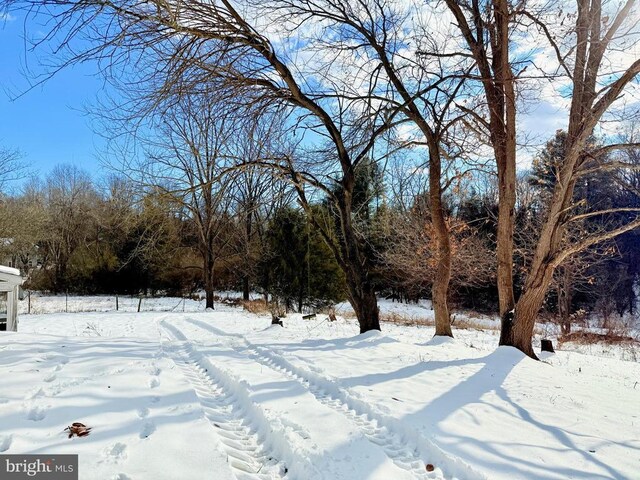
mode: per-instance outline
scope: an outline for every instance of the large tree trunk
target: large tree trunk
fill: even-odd
[[[508,0],[493,0],[491,4],[494,20],[490,26],[483,19],[485,4],[473,3],[471,7],[474,14],[471,27],[467,21],[460,4],[455,0],[446,0],[447,5],[453,14],[475,60],[481,77],[489,114],[490,139],[494,151],[497,169],[499,205],[497,233],[497,284],[500,314],[505,320],[515,305],[513,277],[513,244],[516,192],[516,101],[514,83],[514,77],[509,58],[509,24],[512,19]],[[476,38],[474,32],[484,30],[491,36],[491,43],[487,45],[484,38]]]
[[[250,202],[247,211],[245,222],[245,231],[246,253],[245,262],[250,262],[251,258],[250,254],[252,234],[252,220],[253,216],[252,211],[253,206],[252,205],[253,202]],[[247,301],[250,300],[250,281],[248,271],[250,267],[248,265],[244,265],[246,270],[242,280],[243,284],[243,300]]]
[[[249,277],[250,276],[246,275],[243,278],[243,300],[247,301],[250,300],[250,288]]]
[[[532,346],[532,339],[536,320],[539,312],[544,302],[545,297],[552,280],[554,268],[553,264],[546,260],[536,261],[535,257],[522,293],[513,311],[508,313],[501,318],[503,322],[499,344],[517,348],[533,359],[537,359]]]
[[[353,308],[359,323],[361,334],[370,330],[380,330],[379,312],[375,290],[370,277],[370,262],[363,252],[361,238],[355,230],[352,221],[352,194],[355,182],[353,171],[345,173],[343,181],[343,188],[337,203],[339,212],[341,233],[339,250],[335,250],[339,263],[345,274],[349,296],[349,300]]]
[[[430,186],[429,193],[431,217],[437,244],[437,265],[432,288],[432,302],[435,315],[435,335],[453,337],[450,321],[450,316],[448,308],[448,292],[451,274],[451,251],[449,230],[445,219],[444,208],[442,203],[441,180],[441,161],[438,144],[432,140],[430,147],[429,182]]]
[[[360,333],[364,333],[371,330],[380,330],[379,311],[376,294],[370,282],[355,281],[347,280],[349,295],[349,300],[358,320],[360,328]]]
[[[544,300],[547,288],[541,286],[537,288],[528,290],[523,293],[518,301],[513,315],[506,315],[503,319],[503,327],[501,331],[500,345],[512,346],[520,350],[531,358],[536,359],[531,340],[536,318]]]
[[[515,202],[516,198],[515,183],[516,179],[515,172],[515,148],[512,160],[506,160],[503,173],[499,177],[499,193],[500,199],[499,204],[497,234],[497,285],[499,301],[499,312],[502,317],[513,309],[515,303],[513,271],[513,240],[515,216]]]
[[[447,5],[453,14],[475,60],[479,70],[489,112],[489,126],[491,143],[494,151],[497,169],[499,205],[497,233],[497,283],[500,314],[504,319],[513,308],[515,302],[513,279],[513,241],[516,193],[515,187],[516,175],[516,104],[514,77],[509,58],[509,25],[511,18],[508,0],[493,0],[491,4],[494,20],[493,24],[487,25],[483,18],[485,6],[476,2],[471,6],[474,14],[471,27],[467,21],[460,4],[455,0],[446,0]],[[483,43],[485,38],[475,38],[474,32],[485,30],[491,35],[491,42],[489,46]]]
[[[435,316],[435,336],[446,336],[453,337],[447,301],[448,297],[448,289],[450,274],[450,263],[440,258],[432,287],[432,299]]]
[[[210,249],[206,249],[208,250],[203,253],[204,259],[204,275],[205,291],[206,303],[205,307],[208,308],[214,309],[214,292],[215,288],[214,269],[214,258],[212,253]]]
[[[515,218],[516,188],[516,103],[513,72],[510,64],[509,53],[509,23],[511,19],[508,0],[494,0],[497,42],[493,48],[495,79],[494,87],[498,90],[502,108],[497,110],[490,104],[493,143],[498,170],[499,196],[499,205],[497,235],[497,280],[500,314],[503,315],[512,310],[515,302],[513,272],[513,241]]]
[[[426,121],[422,113],[415,103],[415,97],[409,93],[389,60],[384,53],[379,56],[391,81],[397,89],[406,103],[409,116],[421,130],[427,140],[429,152],[429,197],[431,218],[435,234],[437,246],[437,266],[432,287],[432,303],[435,314],[436,331],[434,335],[452,336],[448,306],[448,292],[451,274],[451,260],[450,233],[445,218],[444,208],[442,202],[442,159],[440,150],[442,122],[438,124],[435,128]]]
[[[362,241],[352,224],[352,194],[355,182],[353,169],[345,172],[342,182],[342,189],[334,198],[337,210],[339,233],[336,238],[335,232],[329,232],[324,229],[326,225],[318,222],[308,202],[303,189],[297,183],[296,188],[303,207],[329,247],[345,276],[349,301],[356,315],[360,328],[360,333],[364,333],[370,330],[380,330],[379,311],[375,289],[370,277],[370,261],[363,252]]]

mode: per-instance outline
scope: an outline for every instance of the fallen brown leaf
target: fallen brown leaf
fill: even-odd
[[[74,435],[79,437],[83,437],[89,435],[90,431],[91,431],[92,427],[88,427],[83,424],[79,422],[75,422],[70,425],[63,430],[68,432],[68,438],[72,438]]]

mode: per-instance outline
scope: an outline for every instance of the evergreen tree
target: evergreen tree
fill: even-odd
[[[295,308],[300,312],[305,304],[318,307],[344,300],[345,296],[344,277],[331,252],[320,236],[312,227],[303,211],[287,207],[277,211],[270,223],[267,234],[269,246],[269,254],[263,261],[265,273],[269,280],[267,287],[270,293],[281,301],[288,310]]]

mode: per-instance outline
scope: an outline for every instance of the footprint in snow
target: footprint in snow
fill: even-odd
[[[43,408],[39,406],[31,406],[27,411],[26,417],[28,420],[35,421],[40,421],[44,419],[46,415],[46,409]]]
[[[151,403],[154,404],[159,402],[160,401],[160,397],[158,396],[152,396],[150,400]]]
[[[45,390],[41,387],[37,387],[25,396],[25,399],[29,400],[37,398],[45,395]]]
[[[143,427],[139,435],[140,438],[143,439],[147,438],[152,434],[155,432],[156,428],[155,424],[152,422],[146,422]]]
[[[66,357],[59,357],[57,360],[58,363],[57,364],[54,370],[56,371],[60,371],[68,362],[69,364],[69,359]]]
[[[143,407],[138,409],[137,414],[139,418],[146,418],[149,414],[149,409],[145,407]]]
[[[43,379],[43,381],[49,383],[55,380],[56,378],[56,377],[55,373],[52,372]]]
[[[150,366],[147,371],[148,371],[149,374],[153,376],[157,376],[160,375],[161,371],[161,370],[155,363],[151,365]]]
[[[113,480],[132,480],[131,477],[130,477],[123,473],[120,473],[115,475],[110,479]]]
[[[156,378],[154,377],[149,380],[149,387],[152,388],[157,388],[160,384],[159,380]]]
[[[12,435],[0,435],[0,453],[5,452],[10,448],[12,440]]]
[[[111,445],[104,449],[104,455],[105,459],[116,462],[127,457],[127,451],[126,453],[127,446],[120,442]]]

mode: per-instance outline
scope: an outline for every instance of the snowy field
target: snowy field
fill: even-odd
[[[203,312],[201,303],[188,300],[176,307],[179,299],[159,299],[153,311],[100,311],[99,300],[73,299],[74,310],[95,310],[87,313],[46,313],[20,316],[19,333],[0,333],[0,453],[78,453],[81,478],[105,480],[258,479],[488,479],[640,479],[640,363],[623,360],[626,348],[590,346],[587,354],[570,345],[536,363],[510,348],[496,348],[498,332],[488,319],[486,328],[454,328],[455,340],[432,341],[432,327],[385,324],[383,333],[358,334],[357,324],[343,308],[346,317],[330,323],[323,314],[309,321],[293,314],[284,319],[284,328],[270,325],[270,318],[220,304],[214,312]],[[428,305],[405,306],[383,302],[383,313],[428,320]],[[69,439],[63,429],[75,421],[94,428],[89,436]],[[41,311],[60,311],[53,302]]]

